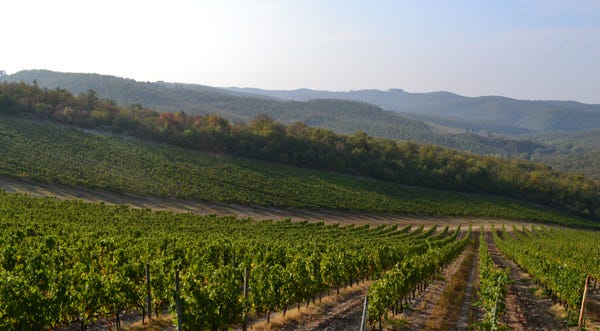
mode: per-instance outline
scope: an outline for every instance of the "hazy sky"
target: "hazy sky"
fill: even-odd
[[[60,71],[101,73],[147,81],[159,80],[196,83],[214,86],[234,86],[282,89],[308,88],[333,90],[401,88],[413,92],[445,90],[469,96],[502,95],[524,99],[566,99],[600,103],[600,0],[435,0],[395,1],[311,0],[281,1],[269,0],[157,1],[101,0],[49,1],[18,0],[3,2],[0,17],[1,39],[0,68],[10,73],[25,69],[47,69]]]

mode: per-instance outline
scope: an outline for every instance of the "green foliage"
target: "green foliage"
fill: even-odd
[[[150,264],[153,305],[156,313],[174,305],[174,272],[179,270],[182,305],[182,320],[185,330],[224,329],[240,322],[244,312],[252,311],[260,313],[276,311],[315,296],[329,288],[342,286],[380,274],[414,256],[431,255],[431,250],[454,245],[457,231],[424,237],[398,231],[396,227],[344,227],[319,223],[280,221],[265,221],[161,212],[77,201],[61,201],[54,198],[34,198],[25,195],[0,193],[0,326],[1,330],[44,330],[77,321],[84,327],[99,318],[108,318],[145,304],[145,263]],[[243,274],[246,267],[250,269],[250,296],[246,301],[242,294]]]
[[[505,312],[505,298],[507,291],[507,287],[510,281],[509,275],[510,269],[501,269],[496,266],[489,253],[484,231],[482,227],[480,234],[479,243],[479,297],[477,305],[483,309],[484,315],[480,325],[485,330],[499,329],[501,318]]]
[[[600,193],[598,183],[577,175],[557,173],[542,165],[516,161],[508,162],[489,157],[481,157],[428,145],[419,145],[372,138],[360,131],[351,136],[341,135],[322,129],[313,129],[299,123],[287,127],[263,115],[258,116],[249,123],[233,125],[223,118],[215,115],[193,116],[182,112],[174,113],[159,113],[137,106],[130,108],[122,108],[107,100],[98,99],[92,90],[74,97],[63,90],[48,90],[24,84],[4,84],[0,85],[0,92],[11,106],[1,110],[8,114],[16,113],[87,128],[110,129],[115,132],[125,133],[146,139],[206,151],[220,152],[267,161],[370,177],[399,183],[445,189],[505,195],[554,206],[588,217],[599,217]]]
[[[417,287],[424,288],[432,279],[434,275],[440,272],[442,268],[459,255],[464,249],[470,238],[470,229],[463,239],[457,241],[458,230],[451,236],[445,240],[441,240],[441,244],[430,246],[428,251],[424,254],[411,257],[400,263],[373,284],[369,290],[369,305],[368,316],[370,323],[380,322],[389,310],[402,305],[402,300],[414,292]]]
[[[330,209],[385,213],[399,213],[430,216],[485,217],[531,220],[573,225],[592,226],[589,222],[543,208],[500,197],[491,197],[413,187],[392,183],[261,162],[227,156],[203,153],[171,146],[120,138],[108,135],[7,117],[0,117],[0,148],[4,156],[0,160],[0,175],[127,193],[205,201],[220,201],[252,205],[317,209]]]
[[[513,235],[505,231],[501,238],[496,233],[494,239],[501,250],[529,273],[555,300],[559,300],[570,312],[577,311],[580,307],[584,284],[587,275],[591,275],[596,279],[600,279],[600,268],[597,245],[600,240],[600,235],[596,232],[589,232],[577,230],[561,229],[536,229],[532,231],[514,231]]]
[[[582,132],[571,132],[549,133],[534,135],[527,138],[549,147],[544,149],[537,151],[531,155],[531,160],[550,164],[558,170],[581,173],[590,178],[596,180],[600,180],[600,130],[591,130]]]
[[[468,133],[464,133],[464,128],[506,133],[523,133],[529,130],[511,125],[503,125],[499,123],[488,125],[468,121],[441,123],[438,116],[423,119],[436,123],[447,124],[460,129],[446,128],[440,130],[436,127],[415,118],[416,114],[404,115],[394,111],[381,110],[399,110],[394,107],[402,103],[402,99],[391,102],[378,102],[379,98],[359,97],[354,101],[353,97],[338,93],[312,94],[301,102],[295,101],[283,101],[262,96],[263,90],[253,94],[232,92],[228,90],[199,85],[157,82],[139,82],[129,79],[93,74],[62,73],[43,70],[28,70],[5,77],[5,81],[32,83],[35,79],[40,86],[52,89],[60,87],[76,95],[86,93],[90,90],[98,91],[98,96],[114,100],[122,105],[139,104],[164,112],[174,112],[183,111],[190,114],[217,114],[235,122],[250,121],[260,114],[264,114],[277,121],[289,124],[301,122],[312,127],[321,127],[341,133],[352,134],[359,130],[365,132],[371,136],[439,145],[485,155],[508,157],[531,155],[534,151],[543,147],[531,142]],[[435,104],[451,102],[459,96],[441,93],[431,93],[432,99],[428,100],[427,94],[418,94],[416,104],[429,103]],[[392,94],[411,95],[402,91],[395,90],[388,93]],[[381,91],[363,91],[362,95],[373,93],[387,94]],[[406,112],[410,107],[403,107],[402,111]],[[439,131],[450,131],[454,133],[444,133]]]
[[[592,105],[569,101],[541,101],[519,100],[498,96],[466,97],[447,92],[411,93],[398,89],[391,89],[386,91],[376,90],[364,90],[337,92],[302,89],[290,91],[280,90],[275,91],[249,88],[230,88],[230,90],[268,96],[287,100],[338,99],[359,101],[377,105],[384,109],[405,113],[432,122],[459,128],[467,128],[478,131],[489,131],[504,134],[516,134],[535,131],[576,131],[600,127],[600,105]]]
[[[331,92],[304,90],[288,91],[241,90],[246,94],[205,86],[188,84],[137,82],[133,80],[93,74],[60,73],[43,70],[28,70],[0,78],[4,81],[36,83],[40,86],[53,89],[59,86],[76,95],[84,95],[91,90],[98,91],[98,96],[114,100],[122,105],[144,105],[157,110],[173,112],[182,111],[192,114],[217,114],[234,122],[249,121],[260,114],[265,114],[277,121],[290,124],[302,122],[308,125],[330,129],[341,133],[352,134],[359,130],[375,137],[404,140],[437,145],[505,159],[514,158],[545,163],[560,171],[580,172],[596,180],[600,179],[600,151],[577,148],[557,148],[555,141],[562,145],[590,141],[587,137],[580,137],[580,132],[560,132],[536,134],[525,136],[519,134],[548,130],[568,131],[599,128],[598,105],[587,105],[574,102],[524,101],[498,97],[467,98],[443,92],[411,94],[401,90],[379,91],[374,90],[341,92]],[[305,101],[295,102],[265,98],[263,94],[270,94],[277,98]],[[405,116],[395,112],[384,111],[380,108],[410,113]],[[600,141],[596,136],[590,146],[600,146]],[[558,139],[545,140],[546,136],[563,136]],[[3,102],[0,94],[0,110]],[[439,125],[449,126],[440,129]],[[504,134],[499,136],[490,133]]]

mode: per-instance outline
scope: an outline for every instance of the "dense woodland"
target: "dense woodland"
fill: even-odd
[[[590,178],[600,181],[600,130],[588,130],[590,131],[572,132],[559,132],[538,134],[527,137],[539,144],[547,145],[552,153],[536,152],[531,156],[532,160],[552,165],[557,170],[583,173]]]
[[[587,217],[600,218],[600,194],[598,183],[579,175],[556,172],[544,165],[521,161],[508,161],[427,145],[373,138],[361,131],[351,135],[341,135],[325,129],[311,128],[299,122],[288,126],[276,122],[264,115],[258,115],[247,123],[232,123],[219,115],[191,115],[183,112],[171,113],[162,113],[137,105],[130,107],[119,106],[115,101],[100,99],[93,90],[74,96],[66,90],[58,88],[50,90],[22,83],[1,83],[0,88],[0,112],[4,114],[26,116],[87,128],[104,130],[126,134],[144,139],[172,144],[187,148],[251,158],[292,165],[373,178],[412,185],[471,192],[503,195],[527,200],[561,208]]]

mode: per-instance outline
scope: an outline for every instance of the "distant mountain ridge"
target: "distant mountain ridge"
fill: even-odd
[[[335,99],[360,101],[375,104],[386,110],[400,111],[399,107],[410,108],[433,105],[462,100],[469,98],[448,92],[412,93],[408,93],[401,89],[392,89],[385,91],[373,89],[369,89],[348,91],[330,91],[306,89],[286,90],[267,90],[255,88],[247,88],[229,87],[227,90],[244,93],[251,93],[254,95],[262,95],[287,100],[304,101],[312,99]]]
[[[486,131],[504,134],[516,134],[530,132],[561,131],[580,131],[600,128],[600,105],[585,104],[573,101],[538,101],[520,100],[497,96],[466,97],[448,92],[409,93],[399,89],[391,89],[387,91],[375,90],[362,90],[341,92],[323,91],[306,89],[290,90],[265,90],[253,88],[242,88],[230,87],[230,91],[251,93],[255,95],[260,94],[285,100],[295,100],[299,101],[320,98],[328,98],[366,102],[380,106],[382,109],[394,111],[417,118],[443,125],[473,129],[477,131]]]
[[[394,123],[400,118],[410,126],[426,127],[420,121],[476,132],[487,132],[510,135],[528,133],[562,131],[569,132],[600,129],[600,105],[586,104],[573,101],[541,101],[519,100],[498,96],[467,97],[448,92],[410,93],[400,89],[381,90],[325,91],[307,89],[287,90],[268,90],[253,88],[220,88],[194,84],[155,82],[143,82],[106,75],[56,72],[45,70],[26,70],[0,77],[0,80],[32,83],[35,79],[40,86],[51,88],[59,86],[77,94],[92,89],[98,91],[100,97],[110,98],[122,104],[138,103],[164,111],[184,111],[192,113],[219,113],[233,120],[246,121],[261,112],[279,121],[303,120],[297,111],[306,111],[304,102],[316,99],[334,99],[362,104],[345,103],[344,108],[365,109],[357,112],[367,114],[375,109],[372,105],[381,107],[375,111],[392,111],[401,116],[386,116],[387,123]],[[320,125],[335,130],[339,128],[312,118],[312,125]],[[410,136],[397,135],[388,138],[401,139],[415,139]],[[359,130],[355,126],[345,125],[347,131],[351,126],[354,131]],[[330,109],[320,109],[316,112],[320,114]],[[375,132],[368,132],[374,135],[382,135]]]

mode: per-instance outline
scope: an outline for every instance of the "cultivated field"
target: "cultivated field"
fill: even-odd
[[[480,325],[488,312],[478,302],[481,296],[479,255],[477,249],[481,243],[477,234],[483,228],[486,234],[482,238],[497,269],[507,268],[509,280],[497,319],[500,326],[513,330],[560,330],[569,328],[566,319],[576,324],[577,307],[560,305],[568,300],[557,296],[557,291],[550,288],[549,283],[541,282],[539,275],[531,275],[499,250],[492,234],[492,229],[499,231],[504,227],[505,232],[500,232],[500,236],[533,240],[547,236],[560,236],[556,230],[534,223],[513,222],[506,220],[489,220],[446,218],[432,218],[323,211],[309,211],[195,202],[161,198],[136,196],[78,189],[59,185],[41,184],[29,181],[4,178],[0,180],[0,187],[8,192],[26,193],[35,196],[53,196],[66,200],[80,200],[92,202],[103,202],[107,205],[124,204],[135,208],[200,214],[235,215],[239,218],[251,218],[256,220],[279,219],[322,221],[326,224],[352,225],[356,226],[368,224],[373,228],[382,225],[404,229],[411,224],[410,233],[415,238],[438,240],[450,236],[452,232],[461,229],[457,240],[465,241],[466,248],[450,263],[443,263],[443,268],[414,283],[415,288],[394,299],[395,304],[392,310],[385,310],[381,318],[383,329],[404,330],[473,329]],[[368,293],[375,296],[371,289],[378,280],[364,280],[354,284],[342,286],[339,292],[328,290],[308,300],[308,304],[291,304],[285,313],[281,311],[270,313],[268,318],[263,314],[250,313],[249,322],[253,330],[358,330],[360,322],[364,296]],[[168,314],[152,326],[138,323],[139,313],[129,310],[122,317],[124,327],[136,330],[150,328],[171,329],[164,324],[173,316]],[[595,280],[589,290],[586,319],[587,326],[599,324],[598,308],[598,294]],[[89,329],[111,329],[115,323],[110,320],[101,319],[90,324]],[[372,316],[371,328],[379,328],[377,316]],[[468,226],[474,229],[470,239],[465,237]],[[442,230],[447,224],[449,233],[445,235]]]

